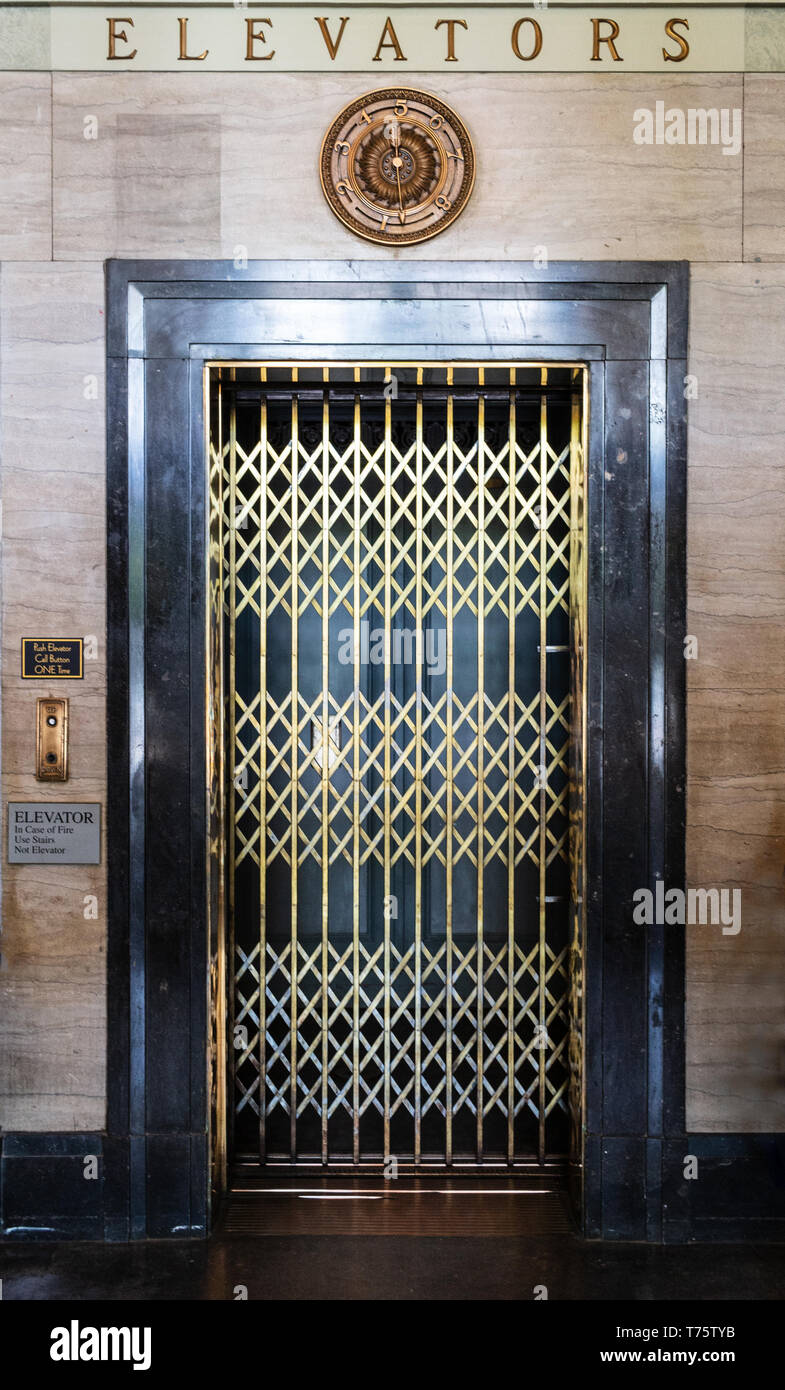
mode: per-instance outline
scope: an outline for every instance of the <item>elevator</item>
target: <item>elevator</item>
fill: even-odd
[[[226,1128],[234,1164],[328,1171],[508,1171],[557,1159],[579,1148],[582,1083],[583,736],[585,368],[572,363],[389,362],[218,364],[208,367],[211,729],[216,765],[214,813],[223,867]]]
[[[443,1189],[465,1232],[471,1206],[459,1193],[489,1189],[494,1231],[509,1233],[506,1199],[545,1211],[565,1158],[573,1217],[587,1238],[682,1241],[693,1227],[674,1174],[702,1136],[686,1136],[684,1106],[684,934],[655,924],[642,931],[631,915],[638,889],[684,885],[687,266],[676,262],[526,263],[372,259],[349,262],[110,262],[107,267],[108,553],[108,1126],[104,1218],[113,1239],[208,1233],[237,1194],[283,1188],[305,1224],[366,1211],[369,1231],[405,1197]],[[449,1212],[429,1207],[427,1230],[456,1230]]]

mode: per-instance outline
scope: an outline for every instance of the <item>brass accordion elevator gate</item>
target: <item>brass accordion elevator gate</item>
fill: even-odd
[[[582,1081],[583,666],[585,369],[576,365],[379,363],[214,365],[208,369],[212,732],[216,766],[213,813],[225,875],[228,1126],[233,1157],[264,1162],[380,1166],[391,1158],[422,1167],[521,1163],[579,1149]]]

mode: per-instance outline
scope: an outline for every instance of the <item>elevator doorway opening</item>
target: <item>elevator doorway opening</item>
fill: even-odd
[[[235,1175],[512,1174],[580,1160],[583,1077],[584,731],[586,370],[574,363],[381,362],[212,364],[206,370],[210,494],[208,739],[211,747],[211,854],[221,925],[215,970],[214,1110]]]

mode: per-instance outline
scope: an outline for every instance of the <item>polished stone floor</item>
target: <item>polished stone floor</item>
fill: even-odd
[[[141,1299],[232,1300],[239,1285],[245,1286],[249,1300],[463,1300],[532,1299],[535,1285],[547,1285],[549,1300],[696,1300],[782,1299],[785,1295],[785,1250],[780,1246],[718,1246],[650,1248],[628,1245],[582,1244],[572,1236],[531,1240],[505,1237],[444,1238],[422,1237],[222,1237],[219,1233],[206,1243],[152,1242],[132,1247],[72,1243],[0,1246],[0,1269],[4,1299]]]
[[[379,1196],[378,1190],[321,1193],[319,1189],[235,1194],[210,1241],[164,1241],[126,1245],[8,1242],[0,1245],[0,1269],[4,1300],[62,1299],[231,1300],[244,1295],[250,1300],[533,1300],[535,1287],[546,1285],[549,1300],[774,1300],[785,1298],[785,1245],[654,1246],[584,1242],[571,1231],[563,1202],[553,1193],[472,1193],[407,1191],[402,1185],[392,1201]]]

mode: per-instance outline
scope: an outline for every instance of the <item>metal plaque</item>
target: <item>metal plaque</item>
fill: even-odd
[[[37,740],[36,779],[42,781],[66,781],[68,777],[68,699],[44,697],[37,701]]]
[[[84,674],[83,657],[84,638],[65,639],[37,638],[23,637],[21,644],[21,674],[23,679],[53,680],[65,678],[70,679],[82,679]]]
[[[8,863],[31,863],[54,862],[73,864],[99,864],[100,857],[101,804],[68,802],[8,802]]]

